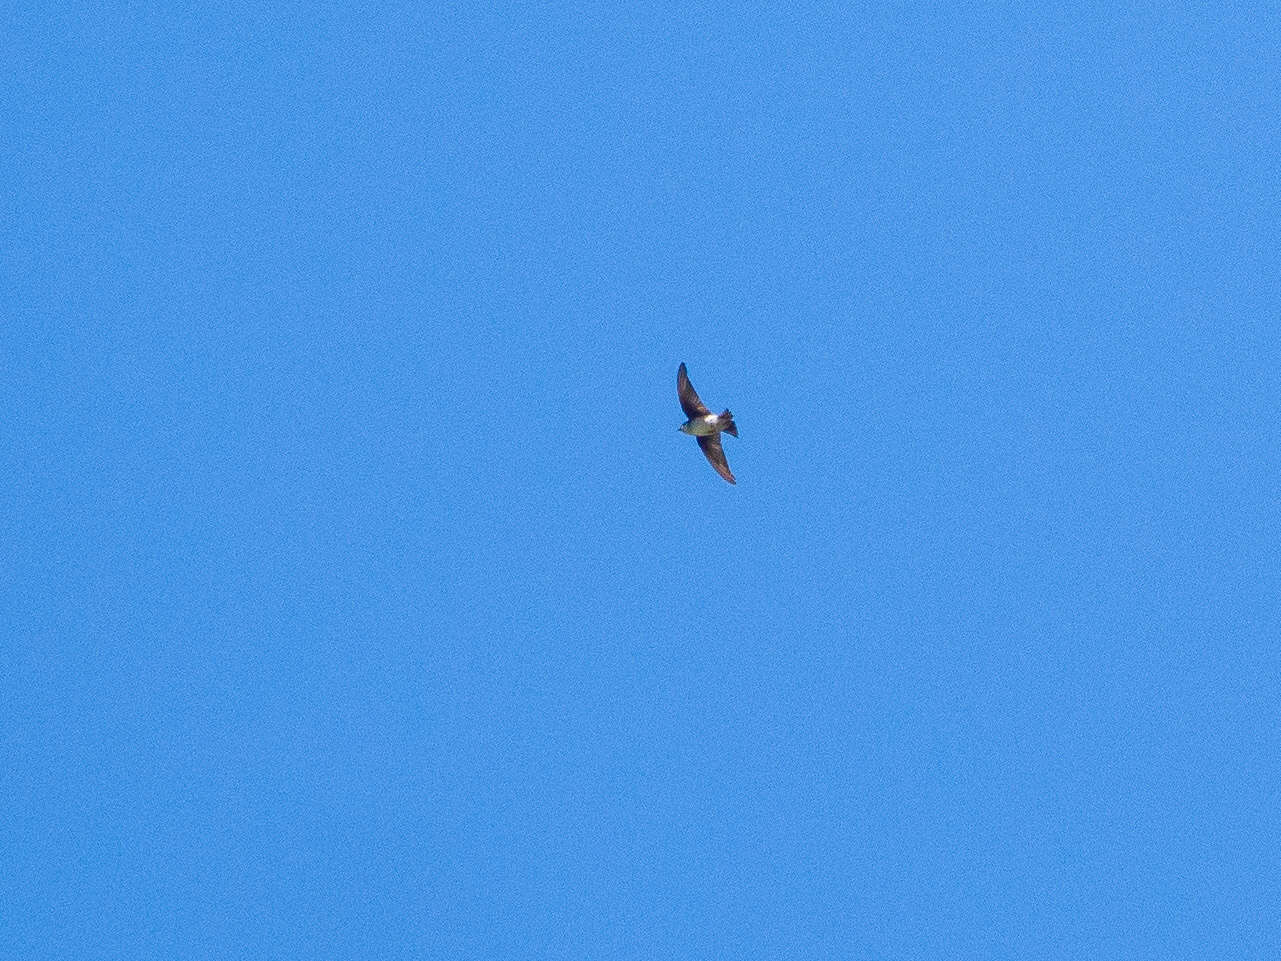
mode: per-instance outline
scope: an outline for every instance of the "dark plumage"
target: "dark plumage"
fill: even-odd
[[[726,409],[719,415],[713,414],[702,402],[689,379],[685,364],[681,363],[678,370],[677,384],[679,401],[683,410],[689,419],[679,429],[683,432],[695,436],[700,448],[713,468],[727,481],[732,484],[737,483],[727,463],[719,435],[723,432],[738,437],[737,428],[730,411]]]

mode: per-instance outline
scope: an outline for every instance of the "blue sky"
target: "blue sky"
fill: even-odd
[[[0,305],[4,656],[0,891],[8,943],[23,958],[1276,958],[1281,950],[1281,677],[1278,549],[1278,26],[1275,11],[1247,6],[793,4],[458,5],[164,4],[108,9],[77,3],[19,9],[7,18]],[[720,481],[679,426],[674,373],[682,360],[709,406],[734,410],[742,437],[724,443],[738,486]]]

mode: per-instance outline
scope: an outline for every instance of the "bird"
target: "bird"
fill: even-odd
[[[725,432],[738,437],[737,428],[730,411],[726,409],[720,414],[714,414],[703,404],[690,381],[685,364],[681,363],[678,370],[677,381],[678,396],[682,409],[689,419],[679,427],[680,431],[694,436],[705,457],[721,477],[731,484],[737,484],[734,476],[730,470],[721,444],[720,433]]]

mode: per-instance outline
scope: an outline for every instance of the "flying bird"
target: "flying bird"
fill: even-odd
[[[725,457],[720,437],[722,431],[737,437],[738,433],[731,412],[727,409],[718,415],[712,413],[702,402],[689,380],[685,364],[681,363],[678,370],[677,385],[680,404],[688,419],[678,430],[695,437],[699,446],[709,462],[719,475],[731,484],[736,482]]]

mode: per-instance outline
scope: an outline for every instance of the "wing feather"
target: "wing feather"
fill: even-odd
[[[685,364],[681,363],[678,370],[677,385],[680,404],[687,417],[691,419],[709,414],[709,410],[701,401],[688,377]]]
[[[735,479],[728,465],[719,434],[696,437],[697,442],[708,461],[722,478],[732,484],[736,484]]]

